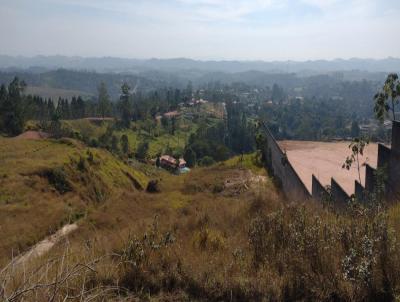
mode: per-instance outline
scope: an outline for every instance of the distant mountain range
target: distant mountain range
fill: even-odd
[[[361,59],[355,58],[346,60],[342,59],[306,61],[301,62],[297,61],[273,61],[269,62],[263,61],[202,61],[183,58],[169,59],[130,59],[110,57],[103,57],[99,58],[91,57],[44,56],[27,57],[17,56],[0,55],[0,69],[9,71],[25,69],[33,73],[62,68],[66,69],[105,72],[130,73],[137,73],[153,71],[173,72],[180,71],[220,72],[229,73],[234,73],[250,71],[257,71],[271,73],[295,73],[307,75],[345,71],[382,72],[400,72],[400,58],[372,59]]]

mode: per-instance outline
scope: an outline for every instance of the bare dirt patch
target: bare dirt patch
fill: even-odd
[[[27,252],[17,259],[15,263],[17,265],[25,263],[30,260],[41,256],[48,252],[53,246],[66,236],[74,231],[78,228],[78,224],[70,224],[66,225],[54,234],[46,238],[34,246]]]
[[[354,181],[358,179],[358,172],[355,164],[350,170],[342,169],[342,165],[346,158],[352,152],[348,147],[351,142],[322,142],[300,141],[281,141],[279,144],[283,150],[286,150],[289,160],[309,191],[311,192],[312,186],[312,173],[318,178],[322,185],[330,185],[330,180],[332,176],[342,187],[348,194],[354,194]],[[365,148],[364,155],[359,162],[366,163],[375,168],[377,163],[378,144],[371,144]],[[365,182],[365,167],[361,167],[361,177],[363,186]]]
[[[46,139],[50,137],[50,134],[42,131],[34,131],[30,130],[23,133],[16,137],[18,139],[30,139],[35,140]]]

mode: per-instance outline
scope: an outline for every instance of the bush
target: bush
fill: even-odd
[[[150,180],[148,183],[146,190],[149,193],[158,193],[162,190],[160,190],[159,181],[157,180]]]
[[[89,146],[94,148],[98,148],[99,147],[99,143],[98,140],[93,138],[94,139],[91,139]]]
[[[186,162],[188,167],[194,167],[196,163],[196,154],[193,150],[193,149],[189,147],[190,148],[186,148],[183,156]]]
[[[204,157],[198,161],[198,163],[199,165],[204,167],[205,166],[209,166],[214,164],[215,162],[215,161],[212,157],[208,156],[206,156]]]
[[[64,194],[72,190],[72,188],[68,180],[65,172],[63,168],[56,168],[52,170],[45,171],[44,174],[47,178],[49,182],[60,194]]]
[[[148,156],[147,155],[149,147],[149,143],[146,141],[142,142],[141,142],[138,147],[136,153],[136,158],[144,160],[142,159],[144,159]]]

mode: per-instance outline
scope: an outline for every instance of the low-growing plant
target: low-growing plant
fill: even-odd
[[[59,167],[54,169],[45,171],[44,174],[47,178],[49,182],[59,193],[63,194],[68,192],[72,190],[70,183],[67,178],[67,175],[65,171],[62,167]]]

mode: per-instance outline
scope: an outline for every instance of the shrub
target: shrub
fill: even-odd
[[[208,249],[214,251],[220,250],[220,249],[224,248],[225,244],[225,241],[221,233],[216,230],[212,230],[207,228],[201,228],[203,229],[199,231],[194,234],[193,241],[194,246],[199,249],[204,250]]]
[[[93,139],[90,140],[90,142],[89,146],[94,148],[98,148],[99,147],[99,143],[98,140],[93,138]]]
[[[146,190],[149,193],[159,193],[161,191],[160,188],[158,180],[150,180],[148,183]]]
[[[198,163],[199,165],[204,167],[205,166],[209,166],[215,163],[214,159],[213,158],[209,156],[206,156],[201,159],[200,159]]]
[[[47,178],[49,182],[59,193],[63,194],[72,190],[72,188],[68,180],[65,172],[63,168],[56,168],[52,170],[45,171],[44,174]]]
[[[80,156],[79,160],[77,164],[77,166],[78,170],[82,172],[85,171],[86,171],[87,168],[86,159],[81,156]]]

